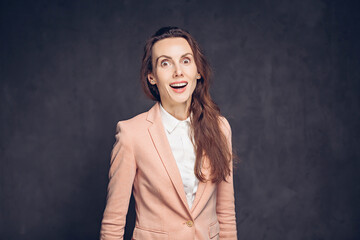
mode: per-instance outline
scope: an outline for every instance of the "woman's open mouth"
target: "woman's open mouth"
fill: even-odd
[[[170,84],[170,86],[173,90],[174,91],[178,93],[181,93],[185,91],[186,89],[186,85],[187,87],[188,83],[184,81],[185,82],[178,82]]]

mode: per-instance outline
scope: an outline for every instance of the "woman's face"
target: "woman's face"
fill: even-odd
[[[187,41],[183,38],[177,37],[179,38],[169,38],[163,39],[155,43],[152,48],[152,54],[153,72],[148,75],[148,79],[151,84],[156,84],[160,94],[161,102],[165,109],[173,108],[183,104],[186,107],[190,105],[192,94],[196,86],[197,81],[200,77],[197,71],[197,66],[196,66],[192,50]]]

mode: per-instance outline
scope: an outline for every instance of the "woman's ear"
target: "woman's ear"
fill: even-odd
[[[155,79],[152,73],[150,73],[147,75],[148,81],[151,83],[149,84],[155,85],[156,83]]]

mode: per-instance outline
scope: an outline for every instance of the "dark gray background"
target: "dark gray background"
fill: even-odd
[[[200,43],[214,70],[212,95],[231,124],[233,132],[233,144],[241,160],[234,172],[238,238],[249,240],[309,239],[314,240],[331,239],[337,240],[360,239],[360,161],[359,142],[360,118],[359,9],[357,1],[284,0],[208,1],[67,1],[1,1],[0,108],[0,238],[8,240],[17,239],[97,239],[106,198],[107,174],[117,121],[129,118],[150,108],[154,103],[144,97],[138,79],[144,41],[161,26],[174,25],[188,29]],[[130,222],[135,218],[131,209]]]

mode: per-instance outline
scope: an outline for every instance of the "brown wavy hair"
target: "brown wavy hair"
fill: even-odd
[[[211,170],[211,181],[218,183],[226,179],[231,170],[230,167],[232,155],[229,144],[224,133],[219,125],[221,116],[219,108],[210,97],[209,86],[210,88],[211,69],[208,62],[205,58],[197,42],[186,30],[175,27],[163,27],[156,32],[152,37],[148,39],[145,45],[141,69],[141,81],[143,89],[146,95],[153,100],[160,102],[160,95],[157,86],[149,83],[148,78],[148,74],[153,72],[152,53],[152,47],[158,41],[167,38],[171,38],[180,37],[185,39],[189,44],[193,52],[196,66],[202,78],[197,80],[197,84],[192,96],[188,114],[192,113],[190,118],[191,126],[191,132],[194,138],[194,144],[196,155],[196,160],[194,170],[196,177],[201,181],[206,181],[205,177],[201,170],[202,163],[201,160],[204,154],[208,157]]]

